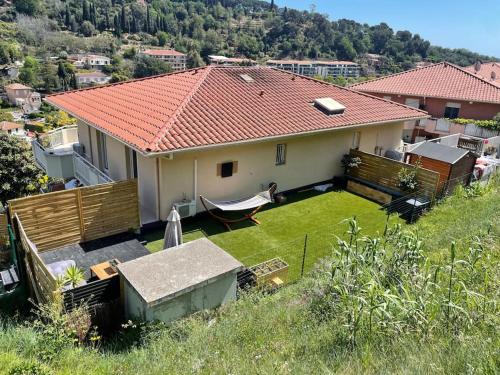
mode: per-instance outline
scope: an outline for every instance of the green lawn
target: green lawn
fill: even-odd
[[[321,193],[308,191],[288,196],[288,203],[281,205],[271,205],[256,216],[261,225],[246,222],[232,227],[233,231],[226,231],[223,225],[210,218],[197,219],[183,224],[184,241],[190,241],[205,236],[230,253],[247,266],[253,265],[275,257],[280,257],[290,264],[290,275],[293,280],[300,275],[305,235],[308,234],[308,243],[305,270],[309,270],[319,258],[329,255],[331,246],[336,240],[336,236],[342,236],[346,229],[345,218],[356,216],[365,236],[384,231],[387,217],[385,211],[381,210],[379,205],[345,191]],[[145,235],[148,249],[153,252],[162,250],[162,230]],[[391,224],[399,220],[396,216],[390,218]]]

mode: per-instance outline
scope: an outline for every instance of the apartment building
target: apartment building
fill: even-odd
[[[316,76],[321,76],[322,78],[342,76],[348,78],[356,78],[360,76],[361,66],[351,61],[331,61],[309,60],[270,60],[266,62],[266,66],[276,68],[302,75],[311,77]]]
[[[166,50],[168,49],[150,49],[142,51],[142,54],[148,56],[161,60],[171,65],[172,69],[175,71],[185,70],[186,68],[187,56],[182,53],[172,49]]]

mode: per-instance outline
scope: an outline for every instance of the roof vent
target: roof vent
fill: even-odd
[[[247,74],[241,74],[240,76],[245,82],[250,83],[254,82],[254,79],[250,76]]]
[[[327,115],[342,114],[343,114],[346,108],[345,106],[333,99],[328,97],[324,98],[319,98],[314,100],[314,106],[319,109],[326,113]]]

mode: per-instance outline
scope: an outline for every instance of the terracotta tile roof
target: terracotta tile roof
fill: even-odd
[[[147,49],[149,50],[145,50],[141,53],[148,55],[155,56],[184,56],[186,55],[182,53],[172,49],[167,50],[165,49]]]
[[[47,101],[98,128],[144,152],[161,152],[254,140],[334,129],[346,126],[397,121],[406,119],[427,117],[426,112],[312,79],[265,67],[232,67],[208,66],[208,67],[93,88],[58,94],[47,97]],[[348,107],[342,115],[329,116],[314,107],[312,103],[316,98],[331,97]],[[243,74],[249,75],[254,81],[248,83],[242,78]]]
[[[497,86],[500,86],[500,62],[487,62],[489,63],[484,63],[480,65],[480,70],[476,72],[475,65],[470,66],[465,69]]]
[[[0,124],[0,129],[1,131],[5,131],[22,128],[25,127],[21,124],[16,123],[7,121],[1,121]]]
[[[397,94],[410,96],[431,97],[467,101],[493,103],[500,103],[500,88],[462,68],[449,63],[444,62],[425,67],[419,68],[361,83],[350,86],[354,90],[370,93]]]

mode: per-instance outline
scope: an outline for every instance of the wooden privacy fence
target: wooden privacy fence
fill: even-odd
[[[136,229],[140,227],[137,185],[136,179],[118,182],[32,196],[9,201],[9,209],[12,218],[16,213],[24,227],[24,231],[40,252],[71,244],[75,244],[125,232],[131,229]]]
[[[25,255],[25,264],[28,277],[31,283],[30,288],[35,293],[36,297],[39,302],[46,303],[52,299],[57,289],[57,283],[54,275],[50,272],[45,264],[38,254],[38,252],[32,241],[28,237],[21,221],[16,213],[14,218],[19,235],[19,240],[24,251]]]
[[[371,183],[390,190],[398,192],[404,195],[409,193],[404,192],[399,186],[398,173],[402,168],[417,169],[418,190],[424,193],[433,199],[436,193],[439,181],[439,173],[423,168],[416,168],[415,166],[380,156],[363,152],[358,150],[351,149],[350,154],[353,157],[357,157],[361,159],[361,164],[357,167],[349,168],[348,172],[348,176]]]
[[[0,246],[3,245],[7,244],[9,237],[8,238],[7,221],[7,214],[5,213],[0,213]],[[0,209],[1,211],[1,206]]]

